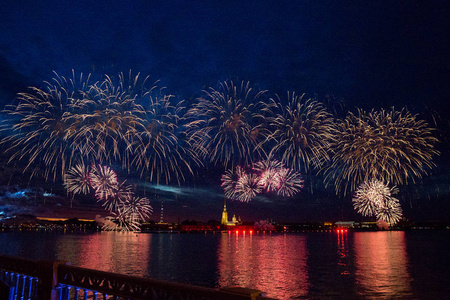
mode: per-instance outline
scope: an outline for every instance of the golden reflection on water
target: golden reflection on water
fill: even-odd
[[[388,299],[398,297],[404,298],[411,295],[411,278],[408,272],[408,261],[406,249],[405,232],[401,231],[393,231],[389,232],[358,232],[354,233],[354,244],[356,260],[356,283],[361,295],[371,295],[373,300],[382,297]]]
[[[57,247],[58,259],[68,261],[73,265],[85,268],[137,276],[145,276],[148,272],[148,263],[151,253],[150,248],[152,235],[148,234],[123,233],[115,232],[102,232],[83,236],[72,236],[72,239],[59,239]]]
[[[282,299],[287,299],[291,297],[301,297],[307,295],[309,286],[307,264],[306,236],[273,235],[267,234],[251,234],[223,233],[218,248],[218,283],[220,287],[228,286],[232,285],[236,286],[256,288],[265,292],[267,296]]]

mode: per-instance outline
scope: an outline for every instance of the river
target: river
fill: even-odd
[[[447,299],[450,285],[450,245],[449,241],[450,231],[417,230],[413,231],[361,232],[315,232],[291,234],[273,233],[237,233],[178,234],[97,232],[75,233],[36,231],[12,231],[0,232],[0,253],[25,258],[66,261],[75,266],[131,275],[211,287],[240,286],[263,290],[268,296],[283,299],[321,299],[327,297],[333,299]]]

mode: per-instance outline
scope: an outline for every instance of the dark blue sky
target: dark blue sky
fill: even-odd
[[[445,1],[188,1],[8,1],[2,1],[0,12],[0,102],[2,106],[12,102],[16,93],[26,91],[26,86],[42,86],[42,82],[53,77],[53,71],[69,77],[73,68],[77,72],[113,75],[130,70],[148,75],[181,99],[194,99],[203,88],[227,79],[245,80],[276,93],[294,91],[345,102],[347,111],[360,107],[367,109],[393,106],[407,108],[428,118],[434,115],[443,140],[438,169],[419,187],[411,187],[402,201],[406,213],[417,218],[424,215],[428,219],[448,219],[449,178],[444,158],[448,157],[448,143],[450,83],[450,27],[449,23],[450,5]],[[353,218],[350,199],[335,199],[327,193],[318,192],[289,199],[274,200],[260,199],[248,204],[230,203],[230,209],[248,219],[269,218],[301,221],[306,220]],[[175,201],[169,201],[176,195],[169,192],[166,213],[174,218],[219,219],[222,207],[220,197],[188,197],[180,191]],[[219,186],[214,192],[221,192]]]

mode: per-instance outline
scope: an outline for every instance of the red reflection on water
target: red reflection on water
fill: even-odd
[[[148,234],[125,233],[111,232],[103,232],[86,236],[73,236],[73,242],[63,238],[64,244],[58,245],[59,250],[58,255],[65,260],[69,261],[72,265],[92,269],[138,276],[145,276],[148,272],[148,265],[151,240],[152,235]]]
[[[349,258],[349,245],[348,240],[347,229],[340,229],[339,231],[338,229],[337,239],[338,253],[339,257],[338,260],[338,264],[340,268],[341,275],[350,275],[351,273],[349,270],[349,262],[348,264]]]
[[[408,272],[408,263],[405,240],[405,233],[401,231],[394,231],[390,232],[358,232],[354,234],[355,243],[356,269],[356,282],[359,287],[362,295],[374,295],[374,298],[381,297],[405,297],[410,295],[411,287],[411,278]]]
[[[309,286],[307,268],[306,236],[274,235],[235,235],[223,234],[218,249],[218,282],[220,287],[231,286],[253,287],[265,292],[267,296],[281,299],[296,298],[307,295]]]

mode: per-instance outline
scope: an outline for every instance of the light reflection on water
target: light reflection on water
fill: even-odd
[[[355,233],[354,238],[356,269],[356,280],[361,295],[371,295],[370,298],[377,299],[381,297],[389,298],[400,297],[411,297],[411,279],[408,270],[408,258],[406,250],[405,232],[398,231],[396,232],[375,232]]]
[[[42,232],[1,232],[0,237],[0,253],[36,259],[67,261],[76,266],[112,272],[212,287],[239,286],[262,290],[269,296],[281,299],[320,299],[324,298],[341,299],[424,299],[431,291],[434,298],[447,298],[449,269],[444,266],[450,249],[444,241],[449,237],[450,232],[372,232],[277,234],[222,233],[210,234],[140,234],[103,232],[99,233],[70,234]]]
[[[151,245],[152,235],[145,235],[130,233],[101,232],[103,233],[86,236],[83,240],[73,240],[59,239],[56,246],[57,252],[61,255],[61,259],[71,262],[77,262],[77,266],[91,269],[102,270],[116,273],[131,274],[137,276],[147,276],[149,263],[151,252]]]
[[[255,288],[267,292],[268,296],[282,299],[286,299],[290,297],[298,297],[307,295],[308,291],[306,236],[282,235],[269,235],[245,236],[234,234],[223,234],[218,249],[218,280],[219,286],[227,286],[234,285]]]

